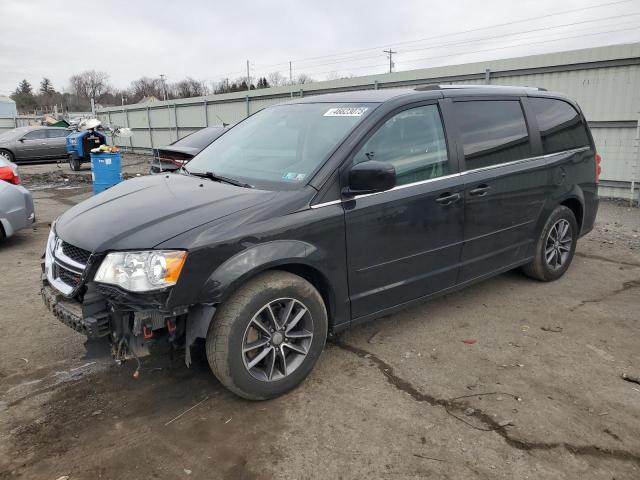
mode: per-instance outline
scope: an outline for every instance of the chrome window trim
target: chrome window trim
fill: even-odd
[[[461,172],[424,180],[403,185],[399,185],[391,189],[379,192],[359,195],[346,199],[340,199],[321,203],[309,206],[314,209],[339,204],[348,201],[399,190],[415,186],[451,178],[460,177],[470,174],[498,168],[522,163],[526,163],[553,157],[563,154],[574,153],[591,149],[591,146],[584,146],[571,149],[538,156],[521,159],[474,169],[468,170]]]

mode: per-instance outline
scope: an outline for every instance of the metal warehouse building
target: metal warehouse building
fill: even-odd
[[[167,144],[200,128],[225,122],[234,123],[263,108],[299,96],[306,96],[347,90],[403,87],[437,83],[456,84],[484,84],[534,86],[564,93],[577,100],[582,107],[592,129],[599,153],[604,157],[600,192],[602,196],[638,199],[638,184],[640,180],[640,43],[633,43],[523,57],[352,78],[301,85],[272,88],[236,93],[160,102],[144,105],[134,105],[101,109],[98,113],[102,121],[132,128],[135,134],[131,139],[119,139],[122,146],[140,150],[147,150]]]

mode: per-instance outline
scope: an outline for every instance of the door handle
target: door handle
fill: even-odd
[[[442,205],[449,205],[457,201],[461,198],[460,194],[458,193],[451,194],[450,192],[446,192],[436,198],[436,202]]]
[[[477,187],[469,191],[469,195],[474,196],[482,196],[486,195],[491,188],[490,186],[485,184],[482,184]]]

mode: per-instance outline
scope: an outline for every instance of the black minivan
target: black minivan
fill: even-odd
[[[53,223],[43,259],[42,296],[49,309],[62,321],[97,342],[109,342],[115,359],[140,358],[156,346],[184,347],[187,365],[193,344],[203,338],[212,371],[225,386],[245,399],[268,399],[290,390],[308,375],[322,351],[327,335],[518,267],[536,280],[551,281],[560,278],[570,265],[578,238],[592,229],[598,206],[597,185],[601,163],[581,109],[567,97],[535,88],[474,86],[428,86],[419,88],[357,91],[302,98],[264,109],[226,131],[178,172],[128,180],[71,208]]]

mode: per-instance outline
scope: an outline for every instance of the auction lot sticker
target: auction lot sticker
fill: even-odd
[[[338,107],[329,109],[323,116],[328,117],[359,117],[363,115],[368,109],[368,107]]]

